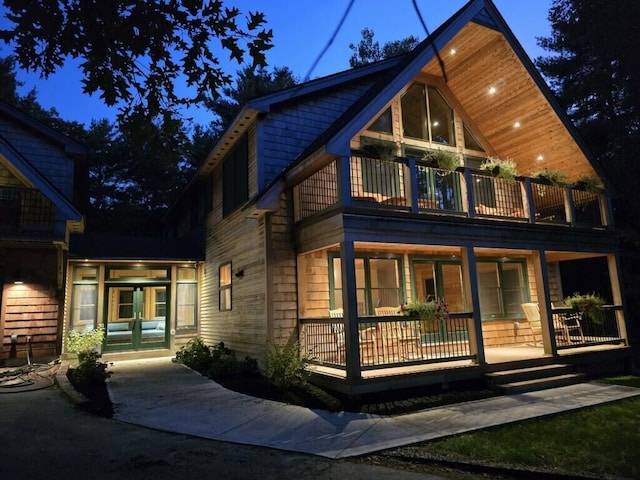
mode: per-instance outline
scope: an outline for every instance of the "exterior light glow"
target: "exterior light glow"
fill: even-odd
[[[520,128],[521,125],[519,121],[515,121],[513,126],[515,127],[513,128]]]
[[[537,161],[541,161],[544,160],[544,156],[541,154],[539,155],[538,155],[536,159]]]
[[[490,95],[494,95],[497,91],[497,89],[495,87],[491,86],[488,91],[488,92]]]
[[[455,55],[457,52],[455,48],[451,48],[450,50],[450,54],[453,55]]]

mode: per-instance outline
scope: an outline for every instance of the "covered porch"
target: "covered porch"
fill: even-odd
[[[299,333],[302,350],[312,354],[315,374],[336,388],[351,392],[354,386],[394,379],[398,385],[414,385],[443,382],[451,375],[459,379],[481,377],[485,372],[524,363],[545,363],[607,352],[626,347],[627,341],[621,294],[618,285],[616,257],[608,254],[425,245],[414,245],[365,242],[344,242],[298,256]],[[588,292],[600,290],[608,303],[602,323],[596,323],[586,316],[579,318],[580,330],[561,328],[570,319],[575,320],[575,312],[563,305],[563,298],[573,292],[570,271],[581,268],[582,260],[597,265]],[[447,310],[435,322],[428,322],[408,316],[403,311],[403,305],[414,300],[424,301],[437,298]],[[540,313],[540,331],[529,322],[521,305],[535,302]]]

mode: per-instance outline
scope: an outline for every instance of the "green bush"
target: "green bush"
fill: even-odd
[[[104,335],[104,327],[101,325],[96,328],[91,330],[71,331],[67,339],[67,352],[80,355],[82,353],[88,353],[95,349],[97,350],[103,343]]]
[[[257,372],[257,362],[249,357],[246,357],[240,361],[236,359],[234,351],[226,347],[223,342],[213,346],[209,346],[200,338],[196,338],[183,347],[176,354],[176,361],[183,364],[196,371],[206,376],[213,378],[238,374],[251,374]]]
[[[110,373],[107,370],[108,364],[100,361],[100,354],[96,351],[86,351],[78,353],[79,364],[74,368],[69,370],[69,379],[75,386],[85,387],[97,385],[103,383],[108,377]]]
[[[279,344],[273,343],[268,345],[268,356],[267,377],[272,384],[280,388],[287,388],[300,385],[305,384],[311,372],[306,368],[312,358],[310,355],[301,355],[300,351],[299,344],[295,342],[289,342],[285,344]]]

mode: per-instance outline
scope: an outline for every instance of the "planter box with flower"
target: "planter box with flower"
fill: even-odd
[[[442,323],[446,321],[449,317],[448,306],[446,302],[439,300],[433,300],[425,302],[417,301],[407,303],[401,307],[401,312],[405,315],[416,321],[419,325],[421,334],[425,335],[430,334],[439,334],[443,327]]]
[[[435,167],[443,174],[447,174],[454,171],[461,166],[459,154],[455,152],[446,150],[434,150],[426,152],[423,156],[423,159],[431,166]]]

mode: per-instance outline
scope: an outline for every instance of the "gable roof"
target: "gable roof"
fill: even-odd
[[[45,195],[61,213],[66,221],[83,222],[83,216],[65,195],[60,192],[27,158],[14,148],[9,140],[0,134],[0,155],[10,162],[12,168],[26,181]],[[71,157],[77,160],[86,156],[87,150],[84,146],[15,108],[10,105],[0,101],[0,113],[10,118],[12,122],[28,130],[37,134],[58,145]]]

